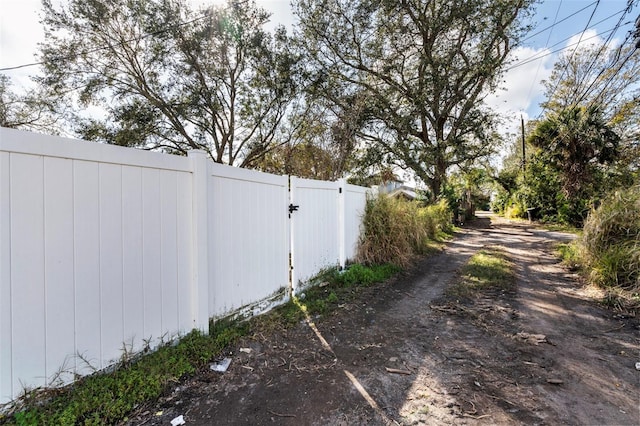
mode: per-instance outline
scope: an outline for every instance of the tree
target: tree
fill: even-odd
[[[570,211],[564,214],[572,224],[580,224],[587,214],[590,200],[601,196],[604,167],[614,163],[618,159],[620,138],[605,121],[599,108],[593,107],[574,107],[565,109],[557,113],[550,113],[547,118],[539,121],[527,141],[540,150],[536,155],[545,163],[557,171],[561,190]]]
[[[209,7],[194,13],[183,0],[71,0],[66,8],[56,9],[50,0],[43,0],[46,41],[40,49],[46,75],[40,81],[60,97],[75,95],[80,109],[94,104],[105,110],[105,118],[82,119],[76,130],[82,137],[123,145],[162,150],[183,154],[190,149],[204,149],[216,162],[247,167],[279,144],[279,129],[297,89],[295,75],[298,57],[290,51],[286,31],[281,27],[272,36],[263,29],[269,15],[251,0],[231,0],[223,7]]]
[[[547,100],[541,104],[545,109],[557,113],[570,107],[596,105],[600,110],[605,120],[609,122],[620,122],[633,114],[638,115],[637,108],[633,108],[633,103],[640,91],[636,83],[640,78],[640,56],[636,51],[635,47],[630,45],[622,45],[616,48],[610,48],[602,44],[583,45],[575,52],[566,52],[560,55],[548,80],[544,82]]]
[[[595,107],[576,107],[566,109],[557,114],[553,113],[547,118],[539,122],[529,138],[531,144],[543,150],[546,156],[562,173],[562,190],[568,198],[576,197],[585,186],[590,186],[593,182],[593,171],[599,165],[610,164],[616,160],[618,153],[618,148],[620,137],[606,124],[599,110]]]
[[[549,79],[545,83],[547,100],[541,105],[547,110],[557,114],[574,107],[597,107],[602,118],[612,130],[620,136],[619,150],[620,154],[615,169],[620,181],[629,183],[634,179],[630,176],[640,168],[640,87],[636,84],[640,79],[640,52],[632,44],[632,39],[615,48],[611,48],[604,44],[584,45],[574,53],[566,53],[560,56]]]
[[[357,98],[352,98],[350,103],[346,104],[328,102],[326,98],[318,94],[313,84],[307,83],[298,98],[287,117],[288,143],[277,148],[265,156],[263,160],[256,163],[256,167],[267,172],[291,174],[301,177],[329,180],[334,180],[345,176],[346,172],[353,172],[357,165],[355,152],[356,148],[356,139],[361,106]]]
[[[483,167],[476,167],[463,171],[454,172],[450,176],[447,185],[447,189],[449,197],[449,204],[453,209],[459,213],[463,213],[465,218],[469,219],[473,218],[476,209],[485,210],[489,209],[489,203],[493,180],[492,176],[494,172],[493,168],[487,165]]]
[[[55,113],[56,107],[55,103],[49,100],[36,89],[29,90],[19,96],[11,87],[11,79],[5,75],[0,75],[0,127],[33,130],[48,133],[57,133],[56,125],[57,121]]]
[[[311,143],[299,143],[297,144],[289,144],[280,146],[268,153],[260,162],[257,166],[260,170],[270,173],[278,174],[279,173],[305,178],[333,181],[342,177],[342,173],[337,156],[327,147],[323,147],[319,145]]]
[[[428,186],[433,197],[437,197],[451,167],[468,163],[493,153],[492,139],[495,116],[483,106],[484,96],[498,84],[500,71],[505,64],[510,51],[525,29],[521,21],[532,2],[528,0],[499,0],[495,1],[467,0],[444,1],[390,0],[299,0],[294,8],[300,20],[300,37],[307,41],[310,61],[316,69],[316,84],[324,88],[328,99],[346,105],[353,96],[360,96],[364,106],[360,109],[358,136],[367,146],[367,154],[372,163],[384,161],[411,170]]]

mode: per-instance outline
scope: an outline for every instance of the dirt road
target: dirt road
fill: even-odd
[[[425,259],[411,271],[387,283],[365,290],[360,298],[328,316],[314,319],[316,331],[306,322],[290,330],[279,330],[245,339],[234,349],[232,365],[226,373],[206,372],[183,383],[154,407],[147,407],[131,419],[131,424],[166,424],[181,414],[188,425],[362,425],[366,424],[493,425],[525,424],[530,425],[640,425],[640,373],[634,366],[640,359],[640,321],[603,309],[585,296],[574,276],[561,267],[551,253],[554,243],[570,236],[538,229],[524,223],[511,223],[484,216],[465,228],[440,254]],[[457,280],[457,271],[478,248],[499,245],[505,249],[516,265],[517,281],[515,292],[488,292],[471,302],[458,303],[443,296],[446,287]],[[251,348],[251,353],[239,352],[240,348]]]

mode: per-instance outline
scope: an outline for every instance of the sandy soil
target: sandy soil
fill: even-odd
[[[525,223],[513,223],[484,216],[466,226],[442,253],[423,259],[416,267],[389,282],[364,290],[359,298],[331,314],[288,330],[275,330],[243,339],[232,351],[232,364],[225,374],[208,371],[182,382],[153,406],[141,407],[128,424],[165,425],[181,414],[188,425],[394,425],[517,425],[640,425],[640,372],[634,366],[640,359],[640,321],[600,307],[586,295],[575,276],[558,264],[552,253],[555,242],[569,239],[570,235],[542,230]],[[471,301],[456,301],[444,296],[444,290],[458,279],[458,270],[478,248],[498,245],[505,248],[516,265],[517,281],[514,292],[488,291]],[[250,354],[239,349],[250,348]]]

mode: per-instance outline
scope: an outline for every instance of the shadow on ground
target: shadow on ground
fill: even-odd
[[[483,216],[466,226],[442,252],[422,260],[410,271],[386,283],[363,290],[360,298],[325,317],[312,318],[289,330],[278,329],[244,339],[232,353],[233,362],[227,373],[203,373],[180,385],[154,407],[147,407],[131,419],[130,424],[167,424],[174,417],[183,414],[187,424],[202,425],[288,424],[293,425],[421,424],[638,424],[639,413],[639,373],[634,366],[639,349],[638,322],[603,309],[584,297],[576,277],[564,270],[551,253],[554,243],[571,237],[565,234],[541,230],[524,223],[512,223]],[[504,247],[516,265],[517,282],[514,291],[488,291],[471,300],[459,301],[445,296],[445,289],[458,280],[458,270],[479,248],[498,245]],[[542,339],[527,339],[526,336],[542,335]]]

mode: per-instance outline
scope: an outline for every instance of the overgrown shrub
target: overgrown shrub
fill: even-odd
[[[528,217],[526,209],[527,209],[523,194],[520,190],[510,194],[505,191],[499,191],[491,203],[491,210],[496,213],[509,219],[522,218],[526,218]]]
[[[526,217],[526,213],[521,204],[516,202],[515,202],[510,205],[504,210],[504,216],[509,219],[520,218],[524,218]]]
[[[585,265],[589,268],[591,281],[603,287],[616,287],[636,293],[640,293],[640,185],[623,191],[619,191],[605,198],[599,207],[591,212],[585,222],[581,243]]]
[[[390,197],[384,194],[377,197],[368,199],[363,218],[363,230],[360,237],[357,258],[358,262],[368,265],[391,263],[400,266],[407,266],[414,255],[426,251],[429,241],[433,239],[441,232],[449,230],[451,225],[451,214],[445,201],[422,209],[418,203]]]
[[[510,199],[510,194],[506,191],[502,190],[497,192],[491,202],[490,207],[491,211],[500,215],[503,215],[509,203]]]
[[[449,233],[452,229],[452,213],[446,200],[442,199],[437,203],[419,209],[418,213],[423,223],[427,230],[427,236],[432,239],[438,238],[442,232]]]

